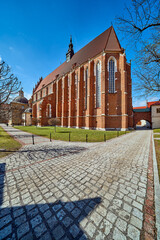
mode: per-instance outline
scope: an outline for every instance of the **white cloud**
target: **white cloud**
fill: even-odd
[[[147,104],[145,103],[149,102],[156,101],[160,100],[156,97],[151,97],[146,100],[142,99],[144,100],[135,98],[135,100],[133,100],[133,107],[135,107],[146,106]]]
[[[32,93],[30,93],[24,92],[24,97],[25,97],[29,100],[31,97]]]

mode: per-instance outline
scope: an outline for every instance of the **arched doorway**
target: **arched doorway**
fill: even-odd
[[[151,129],[151,123],[148,121],[144,119],[140,120],[136,123],[136,130],[140,130]]]

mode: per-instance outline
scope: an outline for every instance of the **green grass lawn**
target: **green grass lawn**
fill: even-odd
[[[153,132],[156,133],[160,133],[160,129],[154,129]]]
[[[21,146],[21,144],[15,140],[9,135],[0,127],[0,149],[5,149],[9,151],[14,151],[18,150]],[[0,158],[5,156],[11,153],[12,152],[4,152],[0,151]]]
[[[106,140],[119,136],[125,134],[125,132],[121,132],[120,130],[117,134],[117,131],[108,131],[88,130],[71,128],[66,128],[56,127],[56,133],[54,127],[44,127],[26,126],[16,126],[15,128],[28,132],[38,135],[50,138],[50,132],[51,134],[52,139],[67,141],[69,141],[69,133],[70,135],[70,141],[76,141],[85,142],[86,140],[86,134],[88,134],[88,142],[103,142],[106,135]],[[128,130],[127,133],[129,132]],[[105,133],[105,137],[104,135]]]
[[[154,140],[155,144],[156,156],[158,168],[159,176],[159,181],[160,179],[160,140]]]

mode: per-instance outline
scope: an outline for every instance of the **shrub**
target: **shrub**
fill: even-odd
[[[60,119],[56,118],[52,118],[48,120],[48,124],[51,126],[55,126],[55,133],[56,131],[56,125],[60,125],[61,122]]]

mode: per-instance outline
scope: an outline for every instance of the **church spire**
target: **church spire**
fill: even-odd
[[[69,62],[74,54],[73,46],[72,41],[72,36],[70,36],[70,42],[69,46],[68,51],[66,54],[66,61]]]

